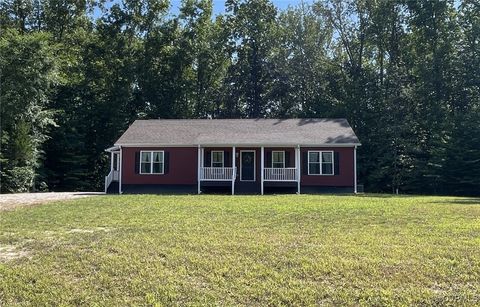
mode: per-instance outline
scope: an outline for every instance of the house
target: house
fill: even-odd
[[[105,179],[105,191],[114,193],[199,193],[222,189],[232,193],[246,193],[263,194],[270,191],[277,192],[309,193],[336,192],[357,193],[356,166],[356,150],[361,144],[346,119],[159,119],[157,120],[136,120],[107,152],[111,153],[111,171]]]

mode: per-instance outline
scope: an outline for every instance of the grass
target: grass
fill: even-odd
[[[205,196],[101,196],[0,212],[0,268],[0,305],[24,304],[29,305],[259,305],[410,305],[414,304],[431,305],[480,305],[480,199],[436,197],[342,196]]]

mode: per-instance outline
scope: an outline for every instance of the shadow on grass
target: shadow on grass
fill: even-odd
[[[430,195],[408,194],[384,194],[366,193],[364,194],[357,194],[356,197],[373,198],[415,198],[422,197],[426,198],[431,197],[444,197],[444,199],[436,201],[432,201],[431,203],[461,204],[471,204],[475,205],[476,204],[480,205],[480,197],[475,197],[455,198],[455,196]]]
[[[73,195],[78,196],[92,196],[109,195],[104,192],[74,192]]]
[[[418,197],[419,195],[398,194],[384,194],[366,193],[365,194],[361,193],[363,194],[359,194],[355,195],[358,197],[373,198],[403,198]]]
[[[462,198],[458,199],[452,198],[454,199],[438,200],[440,201],[430,202],[433,204],[452,204],[471,205],[480,205],[480,198]]]

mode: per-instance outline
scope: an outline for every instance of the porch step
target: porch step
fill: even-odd
[[[111,182],[108,188],[107,189],[107,194],[118,194],[119,187],[119,183],[117,182]]]

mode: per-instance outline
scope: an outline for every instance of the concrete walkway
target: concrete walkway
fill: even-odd
[[[64,200],[86,197],[97,195],[104,195],[104,192],[47,192],[43,193],[28,193],[6,194],[0,194],[0,211],[6,210],[10,210],[18,207],[25,206],[40,204],[53,201]]]

